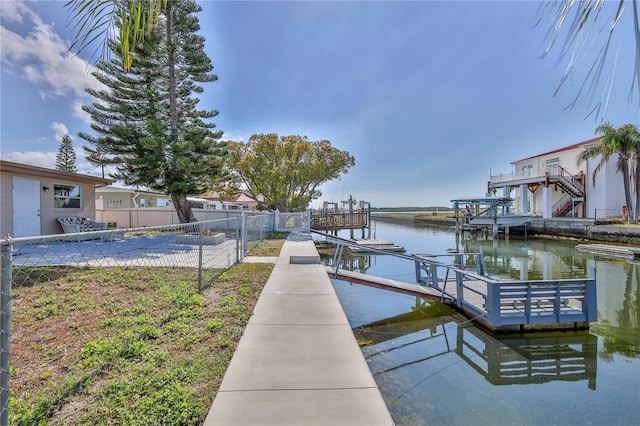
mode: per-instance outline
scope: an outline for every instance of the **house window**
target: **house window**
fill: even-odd
[[[552,174],[557,174],[559,171],[559,159],[560,158],[556,157],[555,158],[551,158],[546,160],[546,169]]]
[[[59,209],[82,209],[81,196],[81,187],[77,185],[62,184],[54,183],[54,208]]]

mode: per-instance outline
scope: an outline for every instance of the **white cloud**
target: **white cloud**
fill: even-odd
[[[86,104],[80,101],[75,101],[77,102],[73,102],[73,116],[79,118],[85,122],[89,127],[93,122],[90,115],[81,108]]]
[[[70,133],[66,125],[65,124],[56,122],[52,122],[51,124],[51,128],[53,129],[55,133],[55,137],[56,141],[62,141],[64,135],[69,135],[73,141],[73,138]]]
[[[29,15],[34,16],[33,12],[23,3],[18,1],[2,1],[0,4],[0,8],[2,15],[3,21],[8,22],[19,23],[23,23],[23,15]]]
[[[234,135],[227,133],[223,133],[223,134],[220,140],[225,141],[244,142],[245,142],[244,138],[242,136],[238,135]]]
[[[100,84],[89,72],[91,68],[89,64],[79,57],[68,52],[69,44],[61,37],[57,33],[53,24],[47,24],[25,4],[11,1],[7,2],[2,1],[2,18],[10,22],[24,22],[32,25],[29,32],[22,35],[8,29],[4,24],[0,26],[0,38],[1,42],[0,59],[4,72],[10,72],[27,80],[38,87],[41,97],[45,99],[65,96],[88,97],[84,90],[89,87],[100,88]]]
[[[55,168],[55,164],[56,152],[39,152],[31,151],[29,152],[13,152],[2,154],[2,159],[7,161],[41,167],[48,168]]]
[[[46,168],[55,169],[56,156],[57,152],[32,151],[28,152],[12,152],[1,155],[2,160],[23,164]],[[85,158],[85,152],[79,147],[73,147],[77,157],[76,166],[79,173],[102,177],[101,174],[102,173],[101,168],[90,163]],[[109,173],[113,171],[105,168],[105,177],[109,178]]]

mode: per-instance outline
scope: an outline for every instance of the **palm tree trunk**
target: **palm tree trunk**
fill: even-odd
[[[635,200],[634,219],[634,223],[637,223],[640,218],[640,155],[634,156],[635,163],[634,186]]]
[[[630,179],[628,161],[624,160],[621,165],[621,170],[623,177],[623,182],[625,197],[626,204],[627,208],[628,220],[629,223],[634,223],[634,219],[632,219],[634,212],[631,198],[630,183]]]

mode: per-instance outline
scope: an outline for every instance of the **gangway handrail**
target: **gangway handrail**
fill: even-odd
[[[414,261],[415,260],[415,256],[394,252],[387,250],[360,244],[352,240],[347,239],[335,236],[319,231],[311,230],[312,233],[318,234],[323,236],[327,238],[327,240],[333,240],[339,244],[348,246],[353,247],[359,247],[366,248],[368,251],[392,256]]]

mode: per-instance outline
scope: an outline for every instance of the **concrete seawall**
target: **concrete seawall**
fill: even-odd
[[[539,218],[532,218],[526,229],[527,236],[560,237],[573,238],[640,245],[640,227],[612,225],[602,225],[596,224],[594,219],[564,218],[543,219]],[[411,215],[384,215],[376,214],[372,219],[386,222],[424,224],[450,227],[455,225],[455,219],[443,217],[433,217],[423,216],[415,217]],[[510,227],[510,235],[524,235],[526,230],[524,226]]]

